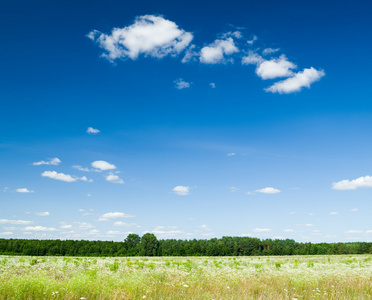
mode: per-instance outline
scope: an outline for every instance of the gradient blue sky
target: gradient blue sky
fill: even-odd
[[[371,54],[372,4],[368,1],[190,1],[182,3],[171,1],[12,1],[3,1],[0,11],[0,100],[0,237],[123,240],[130,231],[136,233],[153,232],[160,238],[206,238],[228,236],[250,236],[262,238],[292,238],[300,242],[372,241],[372,139]],[[122,40],[111,36],[114,27]],[[89,126],[100,131],[88,133]],[[139,32],[146,33],[136,41]]]

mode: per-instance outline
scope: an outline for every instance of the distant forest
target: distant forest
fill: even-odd
[[[300,243],[290,239],[282,240],[277,239],[275,240],[269,239],[261,240],[257,238],[245,237],[223,237],[219,239],[215,238],[207,240],[180,240],[172,239],[158,240],[154,234],[146,233],[141,237],[136,234],[129,234],[123,242],[103,241],[71,240],[42,240],[20,239],[0,239],[0,254],[5,255],[61,256],[248,256],[271,255],[302,255],[365,254],[372,253],[372,243],[363,242],[341,243]]]

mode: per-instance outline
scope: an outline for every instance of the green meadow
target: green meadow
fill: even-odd
[[[218,257],[127,257],[115,258],[32,256],[0,256],[0,299],[210,299],[368,299],[372,299],[372,255],[328,255],[326,256],[274,256]]]

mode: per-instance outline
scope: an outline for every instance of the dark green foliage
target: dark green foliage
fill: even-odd
[[[142,238],[136,234],[131,234],[122,242],[103,241],[45,240],[7,239],[0,239],[0,254],[5,255],[59,256],[241,256],[264,255],[317,255],[350,254],[367,254],[372,252],[372,243],[363,242],[345,243],[321,243],[317,244],[307,243],[297,243],[293,240],[288,239],[284,240],[261,240],[257,238],[243,237],[223,237],[219,239],[215,238],[208,240],[177,240],[173,239],[161,240],[157,240],[156,236],[150,233],[146,233]],[[0,264],[5,264],[7,261],[0,261]]]

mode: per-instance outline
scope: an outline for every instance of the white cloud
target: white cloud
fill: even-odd
[[[72,167],[80,171],[89,172],[89,169],[85,167],[83,167],[79,165],[73,165]]]
[[[4,187],[3,192],[6,192],[9,188],[8,187]]]
[[[229,157],[232,156],[236,156],[236,153],[227,153],[228,158]]]
[[[304,87],[310,88],[310,85],[315,82],[320,80],[326,73],[322,70],[317,70],[312,67],[309,69],[305,69],[301,72],[296,73],[293,77],[280,81],[265,89],[266,92],[279,93],[279,94],[286,93],[286,94],[295,92],[299,91]]]
[[[29,190],[26,188],[18,188],[16,191],[16,192],[21,193],[33,193],[34,191],[33,190]]]
[[[270,232],[271,230],[272,229],[264,228],[256,228],[251,231],[260,233],[264,232]]]
[[[47,211],[45,212],[39,212],[35,213],[35,215],[40,216],[49,216],[50,214],[51,213]]]
[[[363,177],[360,177],[356,179],[349,181],[351,180],[344,180],[331,184],[333,185],[332,188],[336,190],[354,190],[358,188],[372,188],[372,176],[367,176]]]
[[[196,61],[196,57],[200,56],[199,55],[199,53],[195,50],[196,46],[195,45],[191,45],[186,49],[185,54],[185,56],[183,58],[181,62],[184,63],[192,61]]]
[[[248,44],[251,45],[258,39],[257,36],[254,35],[252,39],[247,41]]]
[[[100,231],[96,229],[89,231],[89,233],[87,234],[92,235],[99,235],[100,233]]]
[[[124,181],[121,179],[120,178],[118,175],[112,174],[110,174],[105,177],[107,181],[114,183],[123,184],[124,184]]]
[[[107,231],[106,234],[109,235],[116,235],[123,234],[119,231]]]
[[[72,175],[62,173],[58,173],[55,171],[46,171],[41,174],[42,177],[47,177],[53,179],[62,181],[67,182],[75,182],[78,180],[80,180],[88,182],[92,182],[92,180],[89,180],[84,176],[80,178],[71,176]]]
[[[372,230],[367,230],[366,232],[367,234],[371,234],[372,232]]]
[[[97,134],[101,132],[101,131],[92,127],[88,127],[87,131],[85,131],[89,134]]]
[[[93,180],[91,179],[89,179],[85,176],[83,176],[80,178],[79,179],[86,182],[93,182]]]
[[[308,227],[313,227],[315,225],[311,224],[307,223],[309,224],[306,224],[303,226]]]
[[[287,233],[291,232],[295,232],[294,231],[293,229],[285,229],[284,232],[289,232]]]
[[[109,212],[109,213],[102,214],[98,220],[99,221],[107,221],[111,219],[122,218],[130,218],[135,217],[135,216],[128,214],[127,214],[120,212]]]
[[[330,215],[338,215],[340,213],[336,212],[330,212]]]
[[[233,187],[228,187],[228,188],[231,192],[235,192],[241,190],[239,188],[235,187],[231,186]]]
[[[178,79],[174,81],[175,85],[176,88],[179,89],[183,89],[188,88],[190,87],[190,83],[185,81],[181,78]]]
[[[190,192],[190,188],[187,186],[177,186],[172,189],[175,194],[183,196],[188,195]]]
[[[53,178],[51,179],[59,180],[67,182],[73,182],[77,181],[77,178],[75,178],[70,175],[61,173],[57,173],[56,171],[46,171],[42,173],[41,176],[46,177]]]
[[[205,224],[202,225],[197,227],[203,230],[211,231],[210,230],[212,229],[210,227]]]
[[[241,234],[242,237],[250,237],[252,235],[250,234]]]
[[[8,236],[13,235],[13,232],[3,232],[1,233],[0,234],[0,235],[4,236]]]
[[[360,209],[355,208],[350,210],[352,211],[350,212],[355,212],[359,210]]]
[[[349,230],[344,233],[352,234],[361,233],[364,231],[354,230]]]
[[[48,161],[44,161],[34,162],[33,165],[59,165],[61,162],[61,160],[57,158],[54,158],[50,159]]]
[[[21,225],[29,225],[34,223],[32,221],[18,220],[12,220],[4,219],[0,219],[0,224],[4,224]]]
[[[210,64],[225,63],[226,61],[225,55],[230,55],[234,53],[239,52],[239,49],[235,46],[234,41],[230,36],[228,39],[222,40],[217,39],[211,44],[202,48],[200,52],[200,61],[201,63]]]
[[[256,192],[268,194],[274,194],[282,192],[278,189],[271,187],[265,187],[267,188],[263,188],[255,191]]]
[[[267,55],[275,53],[279,51],[281,49],[279,48],[274,49],[272,48],[267,48],[263,50],[262,53],[263,55]]]
[[[68,225],[63,225],[59,227],[62,229],[68,229],[72,228],[72,225],[70,224]]]
[[[245,65],[253,64],[254,65],[258,65],[263,62],[265,61],[261,56],[256,53],[252,51],[249,51],[248,55],[242,58],[242,64]]]
[[[100,161],[95,161],[91,163],[92,167],[103,171],[116,169],[116,166],[105,161],[99,160]]]
[[[211,83],[209,84],[211,88],[216,88],[216,87],[215,83]]]
[[[134,227],[141,228],[141,226],[135,223],[127,223],[119,221],[115,222],[114,222],[113,226],[117,226],[130,227]]]
[[[25,230],[28,231],[42,231],[44,232],[57,231],[57,229],[52,227],[48,228],[49,227],[39,226],[29,226],[25,227]]]
[[[293,75],[293,73],[290,69],[295,69],[297,66],[293,63],[287,60],[286,56],[282,54],[279,58],[275,59],[267,60],[262,61],[264,62],[259,63],[256,69],[256,74],[261,78],[265,80],[268,79],[272,79],[280,77],[287,77]]]
[[[171,21],[167,20],[160,16],[148,15],[136,17],[134,24],[123,28],[114,28],[110,34],[104,34],[96,30],[91,31],[87,36],[106,51],[102,56],[112,61],[116,59],[122,59],[129,58],[133,60],[137,59],[139,55],[161,58],[167,55],[177,55],[187,47],[193,39],[193,35],[190,33],[178,28],[177,24]]]

